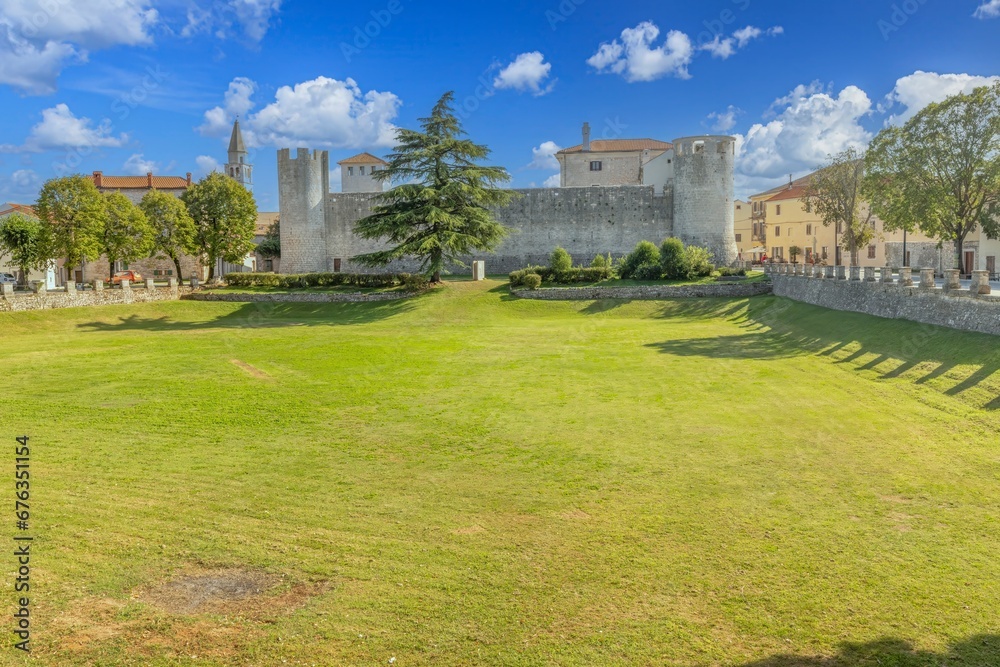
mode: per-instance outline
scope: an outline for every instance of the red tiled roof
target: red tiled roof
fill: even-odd
[[[373,163],[381,165],[388,165],[388,163],[381,159],[369,153],[365,152],[338,162],[339,165],[350,164],[369,164]]]
[[[28,205],[13,203],[8,203],[1,207],[0,207],[4,212],[19,213],[31,217],[37,218],[37,214],[35,210],[32,206]]]
[[[809,184],[794,185],[790,188],[785,185],[785,188],[764,201],[772,202],[799,199],[805,198],[808,194],[809,188]]]
[[[595,140],[591,142],[590,152],[595,153],[618,152],[639,152],[647,150],[659,150],[666,151],[673,148],[672,143],[648,139]],[[556,154],[570,154],[583,152],[582,144],[561,150]]]
[[[149,174],[142,176],[109,176],[95,171],[91,178],[98,188],[104,190],[131,189],[148,189],[152,188],[164,190],[179,189],[186,189],[191,185],[189,177],[169,176],[156,176]]]

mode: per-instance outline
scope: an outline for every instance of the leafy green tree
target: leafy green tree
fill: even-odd
[[[67,270],[71,271],[86,261],[94,261],[100,257],[102,250],[102,240],[107,213],[104,199],[90,178],[78,175],[48,180],[43,186],[35,207],[42,224],[42,241],[47,257],[65,257]]]
[[[711,252],[705,248],[697,246],[687,246],[684,250],[686,268],[687,268],[686,278],[691,279],[701,278],[710,276],[715,272],[715,267],[712,262],[713,257]]]
[[[194,231],[191,248],[209,264],[209,281],[214,280],[216,263],[220,258],[227,262],[235,263],[242,262],[254,249],[254,242],[257,209],[253,196],[246,188],[232,179],[218,172],[213,172],[189,188],[182,197],[194,222]]]
[[[687,278],[689,268],[683,242],[679,239],[675,238],[667,238],[662,244],[660,250],[660,263],[662,267],[664,277],[668,280],[681,280]]]
[[[257,253],[266,259],[272,259],[281,257],[280,234],[280,220],[277,220],[268,227],[265,237],[257,247]]]
[[[606,256],[600,254],[595,256],[595,257],[591,263],[591,268],[603,269],[607,268],[611,268],[610,255]]]
[[[362,238],[389,242],[389,249],[353,257],[354,261],[369,267],[380,267],[406,257],[418,258],[433,282],[440,282],[442,272],[448,263],[461,264],[460,258],[475,251],[487,252],[496,248],[510,231],[495,218],[493,210],[509,203],[517,194],[498,186],[511,180],[507,171],[501,167],[483,166],[478,163],[491,155],[488,148],[463,138],[465,133],[452,107],[454,92],[448,92],[438,101],[429,117],[420,119],[422,131],[403,129],[398,131],[395,152],[389,156],[388,167],[376,173],[379,180],[403,183],[377,196],[374,213],[356,223],[355,233]]]
[[[9,254],[12,264],[18,268],[22,275],[22,280],[26,283],[28,279],[28,274],[31,269],[42,268],[48,259],[44,252],[42,225],[39,221],[25,216],[19,213],[15,213],[0,222],[0,253]]]
[[[558,274],[567,272],[573,269],[572,257],[563,247],[558,247],[551,253],[550,260],[550,268]]]
[[[923,109],[901,127],[886,128],[874,139],[866,157],[865,193],[870,197],[874,210],[888,229],[912,231],[917,228],[930,237],[955,244],[957,267],[963,267],[964,244],[969,234],[980,228],[991,238],[1000,237],[1000,83],[951,97]]]
[[[109,279],[114,277],[116,262],[129,263],[149,256],[154,248],[154,230],[142,209],[136,206],[124,195],[119,192],[104,193],[106,217],[102,240],[102,249],[109,263]]]
[[[842,247],[850,252],[852,267],[859,264],[859,249],[870,244],[875,236],[874,213],[862,192],[862,185],[865,175],[865,158],[856,148],[850,148],[830,158],[828,164],[814,175],[809,184],[804,201],[806,212],[815,212],[826,226],[835,225],[842,239]]]
[[[194,223],[184,203],[178,198],[157,190],[150,190],[143,198],[139,206],[145,214],[154,232],[154,240],[153,254],[159,252],[172,260],[179,280],[183,278],[180,257],[186,253],[196,253],[197,249],[193,247],[195,231]]]
[[[789,249],[789,253],[792,264],[797,264],[798,258],[802,253],[802,249],[798,246],[793,245]]]
[[[632,252],[622,258],[618,271],[619,276],[623,279],[656,280],[663,274],[660,268],[660,251],[654,243],[647,241],[640,241]]]

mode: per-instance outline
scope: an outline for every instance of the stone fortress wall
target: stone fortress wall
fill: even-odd
[[[675,234],[688,244],[703,245],[714,252],[717,264],[732,264],[737,258],[734,226],[733,187],[734,139],[727,137],[698,137],[682,140],[690,143],[690,152],[677,167],[677,177],[658,194],[654,185],[606,186],[517,190],[520,197],[495,213],[499,221],[514,231],[495,252],[461,259],[467,264],[474,259],[486,261],[489,274],[505,273],[535,264],[545,264],[556,245],[568,250],[576,263],[587,265],[598,254],[620,257],[631,251],[640,240],[658,242]],[[282,261],[283,273],[371,271],[351,261],[351,257],[387,247],[383,244],[359,238],[352,232],[357,221],[373,212],[374,193],[329,193],[329,153],[299,149],[293,158],[288,148],[278,152]],[[418,271],[420,264],[406,260],[384,269],[391,271]],[[469,268],[453,267],[454,273],[469,273]]]

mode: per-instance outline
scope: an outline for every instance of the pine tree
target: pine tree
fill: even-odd
[[[356,223],[355,233],[363,238],[386,241],[392,248],[355,257],[354,261],[370,267],[381,267],[407,256],[422,260],[422,268],[435,284],[440,282],[442,272],[448,264],[463,265],[460,258],[475,251],[488,252],[496,248],[510,231],[494,217],[493,210],[508,204],[517,194],[498,186],[511,180],[505,169],[477,164],[491,153],[487,147],[463,138],[465,133],[452,107],[454,93],[448,92],[441,98],[428,118],[419,119],[423,132],[403,129],[398,132],[395,152],[389,156],[389,166],[376,174],[380,180],[402,183],[378,196],[374,213]]]

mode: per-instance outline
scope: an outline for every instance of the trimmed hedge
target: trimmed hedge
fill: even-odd
[[[608,267],[572,268],[566,271],[556,271],[548,267],[535,266],[513,272],[509,275],[510,287],[526,287],[525,278],[530,275],[538,275],[543,282],[557,284],[592,283],[612,279],[613,271]]]
[[[300,288],[350,286],[365,288],[385,288],[405,285],[413,289],[419,282],[409,274],[363,274],[341,273],[283,274],[265,273],[232,273],[225,276],[225,282],[231,287],[257,287],[291,289]]]

